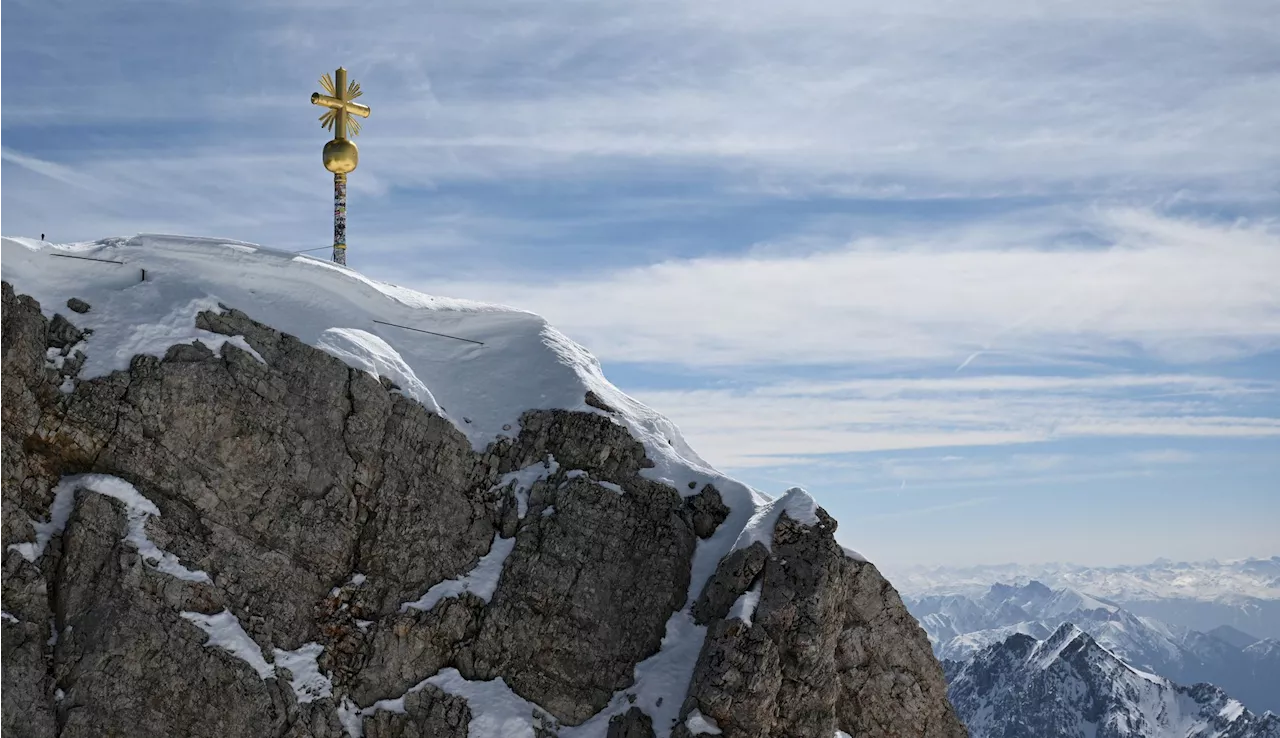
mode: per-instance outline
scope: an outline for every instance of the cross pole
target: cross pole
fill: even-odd
[[[334,132],[335,138],[324,146],[323,157],[325,168],[334,174],[334,227],[333,262],[346,265],[346,189],[347,175],[358,166],[358,149],[347,137],[348,129],[352,137],[359,134],[361,127],[355,116],[368,118],[371,112],[369,107],[352,101],[363,94],[358,83],[347,81],[347,69],[339,67],[332,78],[326,73],[319,82],[327,94],[313,93],[310,100],[313,104],[328,108],[320,118],[321,126]]]

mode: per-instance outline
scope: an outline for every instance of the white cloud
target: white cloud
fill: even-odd
[[[1280,107],[1263,103],[1280,93],[1277,50],[1267,29],[1280,21],[1280,5],[1257,0],[1227,6],[1198,0],[1153,3],[1055,2],[1030,7],[1002,0],[897,3],[807,0],[779,5],[773,2],[521,3],[500,8],[466,1],[416,4],[372,1],[344,19],[345,60],[373,107],[361,173],[393,186],[462,181],[627,176],[644,167],[691,167],[719,173],[733,191],[799,194],[814,191],[921,197],[1075,192],[1087,194],[1226,190],[1244,198],[1274,188],[1280,157],[1270,135],[1280,124]],[[306,99],[316,76],[332,67],[330,16],[309,3],[239,3],[229,13],[193,7],[139,19],[120,17],[113,7],[84,3],[48,10],[10,39],[13,60],[39,58],[51,70],[30,82],[12,79],[5,129],[78,121],[110,130],[139,123],[212,127],[211,134],[182,144],[233,160],[306,141],[323,142]],[[77,155],[116,166],[137,165],[134,146],[120,152],[87,144]],[[106,46],[136,63],[101,68]],[[224,32],[206,38],[191,30],[214,23]],[[91,84],[75,71],[96,70]]]
[[[638,397],[652,406],[664,409],[703,456],[713,463],[730,469],[826,464],[819,456],[931,448],[997,446],[1092,438],[1280,438],[1280,419],[1232,412],[1239,393],[1262,393],[1273,401],[1280,387],[1276,382],[1248,382],[1224,378],[1167,376],[1045,377],[978,377],[970,379],[872,380],[840,382],[792,382],[743,390],[676,390],[637,392]],[[1062,455],[1019,456],[1017,473],[1046,472],[1062,462]],[[881,470],[888,477],[928,477],[907,462],[904,468]],[[952,480],[970,476],[966,464],[949,464],[941,473]],[[1175,461],[1177,456],[1128,458],[1129,466]],[[1009,458],[999,462],[1009,473]]]
[[[996,501],[997,497],[980,497],[967,499],[951,503],[912,508],[890,513],[881,513],[868,515],[863,518],[869,520],[879,520],[909,518],[929,515],[961,509],[986,505]]]
[[[607,361],[664,362],[696,366],[836,364],[841,365],[960,365],[977,351],[983,352],[965,371],[1001,364],[1104,358],[1140,354],[1175,362],[1196,362],[1248,356],[1280,347],[1280,232],[1268,224],[1218,225],[1179,220],[1129,209],[1091,213],[1082,220],[1035,224],[989,223],[889,237],[856,239],[843,248],[790,256],[739,256],[686,260],[544,283],[459,283],[428,285],[430,289],[513,304],[540,312]],[[1109,247],[1062,244],[1082,228]]]

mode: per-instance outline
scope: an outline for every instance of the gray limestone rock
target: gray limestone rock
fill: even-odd
[[[749,626],[739,619],[713,621],[703,646],[681,717],[687,717],[694,708],[717,722],[726,738],[780,738],[784,736],[830,736],[838,729],[855,736],[918,736],[922,738],[962,738],[967,734],[945,697],[946,687],[940,666],[933,658],[926,636],[873,565],[847,557],[832,536],[836,523],[819,508],[817,526],[801,525],[784,514],[779,518],[762,574],[760,598]],[[737,590],[745,578],[726,575],[724,591]],[[721,569],[738,570],[726,563]]]
[[[385,620],[375,626],[366,652],[368,656],[356,673],[352,683],[351,694],[358,704],[368,704],[403,694],[411,687],[436,673],[442,668],[456,662],[460,646],[475,640],[485,602],[472,594],[466,593],[458,597],[443,599],[428,612],[412,610]]]
[[[683,502],[673,489],[652,483],[644,493],[621,494],[580,476],[555,489],[553,516],[529,515],[521,527],[463,674],[469,678],[489,679],[501,675],[514,690],[570,725],[580,723],[604,707],[615,691],[631,685],[634,664],[658,651],[669,615],[684,606],[695,540],[693,532],[682,516]]]
[[[123,543],[127,525],[120,504],[100,495],[84,494],[78,501],[62,540],[61,570],[78,574],[75,581],[59,587],[55,596],[59,636],[52,665],[57,687],[66,694],[58,704],[60,736],[172,735],[177,717],[183,734],[193,736],[261,735],[283,727],[292,694],[278,679],[264,680],[245,662],[220,649],[204,648],[205,633],[181,617],[182,610],[221,611],[206,595],[146,566],[132,547]]]
[[[0,733],[17,738],[43,738],[57,735],[56,707],[57,699],[46,661],[47,642],[50,637],[49,621],[14,621],[6,617],[0,625],[2,636],[3,664],[2,703],[0,707]]]
[[[405,713],[379,711],[364,719],[363,727],[365,738],[467,738],[472,713],[465,698],[448,694],[429,684],[420,690],[407,695],[404,699]]]
[[[761,543],[757,541],[750,546],[732,551],[719,562],[715,574],[708,580],[692,610],[695,622],[704,625],[726,616],[736,599],[747,590],[763,570],[770,551]]]
[[[606,738],[654,738],[653,722],[649,715],[636,707],[632,707],[625,712],[610,719],[606,735]]]
[[[50,348],[65,349],[76,344],[84,338],[84,333],[72,324],[60,314],[56,314],[49,325],[47,342]]]
[[[718,490],[713,485],[707,484],[698,494],[691,497],[687,500],[695,532],[700,539],[709,538],[726,518],[730,510],[724,505]]]

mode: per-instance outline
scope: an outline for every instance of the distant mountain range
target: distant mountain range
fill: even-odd
[[[1207,633],[1224,625],[1259,638],[1280,639],[1280,555],[1264,559],[1246,559],[1230,561],[1174,562],[1162,559],[1142,566],[1089,567],[1070,564],[1004,565],[951,568],[911,568],[888,572],[891,580],[904,598],[918,599],[932,595],[961,595],[972,598],[982,597],[993,581],[1023,585],[1035,580],[1053,588],[1087,592],[1094,597],[1119,606],[1134,615],[1155,618],[1170,625]]]
[[[1021,632],[975,651],[967,661],[944,661],[950,698],[974,738],[1280,738],[1280,718],[1273,714],[1256,715],[1221,689],[1208,683],[1187,687],[1130,666],[1076,625],[1064,623],[1042,640]]]
[[[1047,639],[1065,623],[1073,623],[1113,655],[1141,671],[1154,673],[1178,683],[1212,682],[1255,711],[1280,711],[1280,640],[1256,638],[1238,629],[1224,626],[1207,633],[1140,616],[1112,602],[1069,588],[1054,589],[1036,580],[1023,585],[994,584],[979,596],[953,594],[904,597],[904,602],[926,631],[938,658],[960,662],[991,646],[1004,643],[1017,634],[1035,640]]]

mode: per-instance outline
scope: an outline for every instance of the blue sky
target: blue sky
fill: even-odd
[[[350,263],[370,275],[424,290],[533,308],[595,352],[616,384],[668,414],[709,461],[772,494],[802,484],[841,520],[840,538],[886,566],[1067,560],[1093,564],[1280,554],[1280,131],[1280,6],[1270,0],[1131,2],[847,2],[840,0],[689,2],[81,2],[8,0],[3,19],[3,232],[63,242],[154,231],[228,237],[299,250],[329,243],[331,182],[319,161],[325,134],[308,99],[320,74],[345,64],[371,106],[350,188]]]

